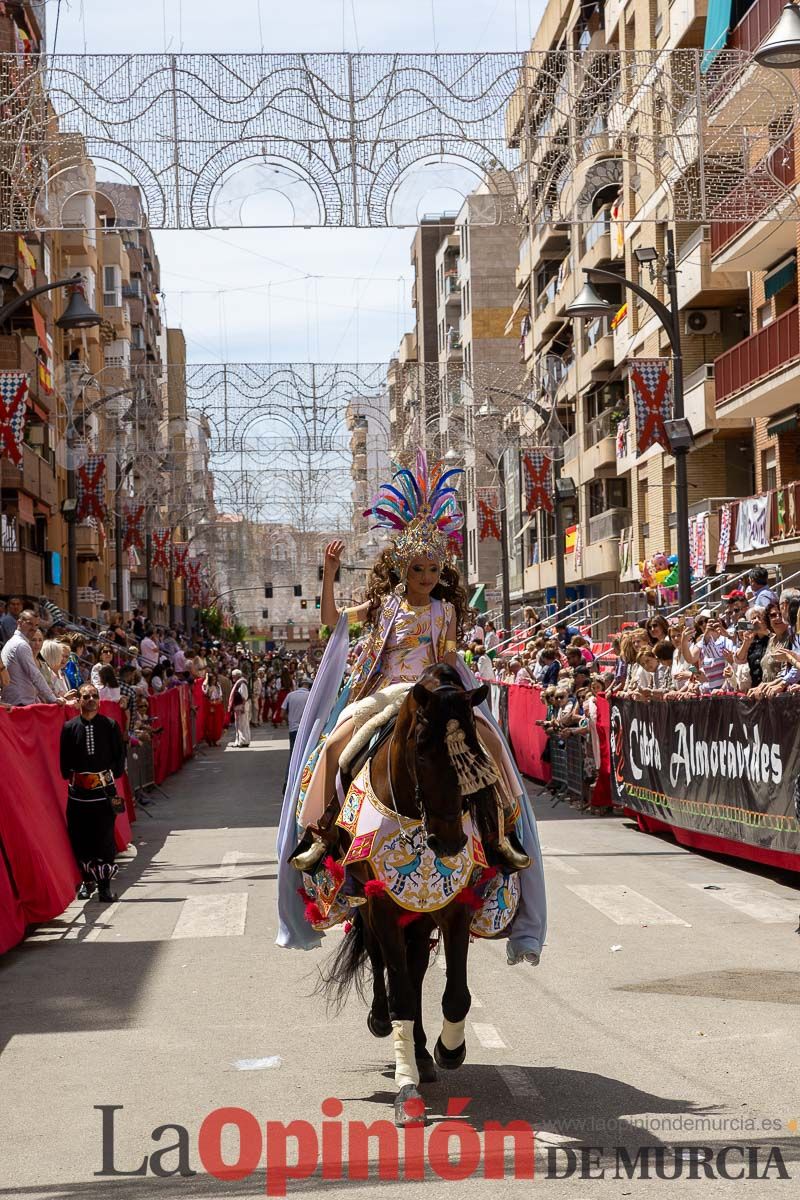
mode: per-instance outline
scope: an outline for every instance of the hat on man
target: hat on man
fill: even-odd
[[[739,588],[735,588],[722,595],[722,600],[729,601],[746,600],[746,595],[743,589]]]

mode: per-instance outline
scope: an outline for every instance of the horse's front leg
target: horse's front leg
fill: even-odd
[[[373,933],[379,940],[386,968],[388,988],[389,1014],[391,1020],[395,1058],[395,1080],[398,1090],[395,1106],[395,1123],[400,1126],[419,1120],[424,1111],[424,1105],[418,1089],[419,1073],[414,1050],[414,1022],[416,1014],[416,996],[407,958],[404,929],[398,925],[399,910],[392,900],[374,896],[369,902],[369,920]]]
[[[377,1038],[388,1037],[393,1031],[392,1024],[389,1014],[389,1006],[385,980],[384,958],[381,947],[370,926],[365,921],[364,926],[365,944],[372,968],[373,982],[373,995],[371,1007],[367,1019],[368,1030]]]
[[[430,935],[434,926],[431,917],[421,915],[406,928],[407,958],[416,994],[416,1010],[413,1029],[415,1058],[420,1077],[420,1082],[425,1083],[435,1082],[437,1078],[432,1056],[427,1048],[427,1039],[423,1023],[422,1000],[424,979],[430,960]]]
[[[466,1056],[465,1033],[465,1021],[471,1005],[471,998],[467,983],[467,963],[472,913],[469,906],[453,902],[442,913],[440,925],[444,945],[446,964],[446,984],[442,1000],[443,1022],[442,1031],[434,1049],[434,1057],[437,1065],[445,1069],[454,1069],[462,1065]]]

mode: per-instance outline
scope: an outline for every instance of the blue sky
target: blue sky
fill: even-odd
[[[387,361],[402,334],[411,324],[409,251],[411,230],[323,230],[284,229],[199,232],[158,232],[156,236],[168,322],[184,327],[192,361]],[[278,51],[460,51],[525,49],[543,6],[542,0],[310,0],[289,5],[283,0],[241,0],[228,11],[215,0],[61,0],[56,51],[66,53],[197,52]],[[58,0],[48,0],[48,39],[52,51]]]

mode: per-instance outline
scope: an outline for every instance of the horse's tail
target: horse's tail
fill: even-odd
[[[361,1000],[366,1000],[366,965],[369,957],[366,942],[364,923],[360,912],[355,912],[351,926],[336,954],[320,970],[320,980],[315,992],[324,996],[330,1009],[337,1013],[343,1008],[350,990],[353,984]]]

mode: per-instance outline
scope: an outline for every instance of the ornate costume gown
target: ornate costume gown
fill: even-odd
[[[378,621],[353,669],[349,683],[339,692],[348,655],[348,618],[344,612],[330,640],[301,723],[291,761],[279,833],[279,946],[310,949],[320,944],[321,936],[305,922],[302,903],[297,896],[298,875],[288,860],[305,827],[318,821],[331,797],[331,787],[340,752],[357,738],[359,730],[383,707],[397,707],[426,668],[444,659],[446,636],[454,612],[452,604],[436,600],[423,608],[415,608],[392,594],[383,601]],[[499,770],[502,807],[516,819],[518,834],[533,864],[521,874],[522,905],[511,927],[510,941],[516,941],[515,951],[541,953],[545,930],[545,899],[541,858],[535,824],[524,786],[504,738],[486,703],[475,710],[479,736]],[[474,677],[459,663],[457,667],[467,688],[478,686]]]

